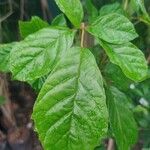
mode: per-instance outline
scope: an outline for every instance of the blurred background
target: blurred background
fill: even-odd
[[[0,150],[42,150],[41,145],[33,128],[33,123],[31,119],[32,108],[36,98],[37,92],[31,88],[31,86],[26,83],[11,80],[11,74],[6,74],[0,73]],[[21,40],[18,27],[18,20],[26,21],[31,19],[31,16],[38,16],[50,23],[57,15],[61,13],[53,0],[0,0],[0,43],[9,43],[9,42]],[[130,81],[128,83],[125,78],[120,85],[116,85],[129,96],[132,102],[131,107],[134,113],[136,121],[139,127],[139,137],[137,142],[133,148],[133,150],[150,150],[150,79],[146,79],[146,80],[140,83],[134,83]],[[134,24],[137,31],[140,37],[133,41],[135,45],[136,45],[143,51],[148,62],[150,65],[150,24],[148,25],[142,22],[132,19],[131,20]],[[117,1],[122,4],[123,0],[93,0],[93,3],[98,10],[104,5],[112,3]],[[109,78],[110,75],[114,82],[115,81],[120,80],[115,77],[113,72],[111,72],[111,65],[108,65],[105,72]],[[101,47],[96,46],[91,48],[96,58],[100,59],[101,51]],[[99,150],[103,150],[107,149],[109,134],[100,146],[95,149]],[[88,20],[88,16],[91,12],[87,10],[87,6],[86,0],[82,0],[85,10],[86,15],[85,20]],[[145,0],[145,5],[148,13],[150,14],[150,0]],[[131,14],[135,15],[131,7],[127,8],[129,19]],[[3,99],[2,94],[5,98],[5,102]],[[68,24],[70,24],[68,20]]]

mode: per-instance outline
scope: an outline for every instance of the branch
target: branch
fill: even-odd
[[[107,150],[114,150],[114,143],[113,139],[110,138],[108,142],[108,145]]]
[[[21,0],[20,3],[20,19],[23,20],[24,16],[24,8],[25,4],[24,0]]]

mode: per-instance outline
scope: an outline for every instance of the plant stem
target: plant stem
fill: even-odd
[[[147,59],[147,63],[150,64],[150,53]]]
[[[124,0],[124,10],[126,10],[128,5],[128,0]]]
[[[85,23],[81,23],[81,44],[80,45],[83,49],[84,45],[84,41],[85,29]]]
[[[114,143],[113,139],[110,138],[108,142],[108,145],[107,150],[114,150]]]

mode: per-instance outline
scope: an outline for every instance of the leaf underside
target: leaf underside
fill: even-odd
[[[5,44],[1,44],[0,47],[0,71],[5,72],[9,72],[9,59],[10,53],[12,50],[12,49],[15,45],[16,44],[18,43],[14,42],[13,43]]]

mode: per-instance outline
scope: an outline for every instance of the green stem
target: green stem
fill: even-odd
[[[128,0],[124,0],[124,10],[126,10],[128,5]]]
[[[85,24],[83,23],[81,23],[81,46],[83,49],[84,45],[84,41],[85,29]]]

